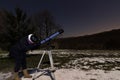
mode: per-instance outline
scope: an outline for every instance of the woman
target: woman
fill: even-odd
[[[15,71],[14,75],[14,79],[17,80],[21,80],[18,74],[19,70],[22,69],[23,71],[24,77],[27,78],[32,78],[32,76],[28,74],[27,70],[26,59],[26,53],[27,51],[37,49],[38,47],[37,42],[38,44],[39,39],[37,38],[38,37],[33,34],[31,34],[23,38],[14,45],[12,46],[10,50],[10,55],[9,53],[10,57],[14,58],[15,62],[14,73]]]

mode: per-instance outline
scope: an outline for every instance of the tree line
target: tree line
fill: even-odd
[[[12,12],[5,10],[0,10],[0,48],[4,50],[9,50],[11,46],[17,42],[18,40],[27,35],[31,33],[33,33],[40,37],[41,39],[45,38],[50,35],[54,32],[58,30],[60,27],[61,29],[61,25],[56,23],[53,16],[52,15],[48,10],[45,10],[43,11],[30,16],[24,11],[23,10],[19,8],[15,8],[14,12]]]
[[[79,49],[80,51],[80,49],[84,50],[82,49],[97,50],[120,50],[120,29],[113,29],[115,30],[107,31],[103,32],[94,34],[92,35],[87,35],[78,37],[64,38],[59,39],[55,40],[58,44],[59,48],[66,49]]]

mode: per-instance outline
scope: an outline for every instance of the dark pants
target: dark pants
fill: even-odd
[[[22,52],[24,53],[22,53],[15,51],[11,51],[10,53],[12,58],[14,58],[15,63],[14,72],[19,72],[20,69],[22,69],[22,70],[27,68],[26,63],[26,53]]]
[[[21,70],[26,69],[26,56],[22,55],[18,56],[16,56],[15,59],[15,66],[14,71],[17,72],[22,68],[23,69]]]

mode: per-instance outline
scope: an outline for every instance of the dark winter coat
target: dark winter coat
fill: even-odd
[[[14,45],[11,47],[9,56],[12,57],[16,57],[23,54],[24,56],[26,52],[30,50],[33,50],[38,48],[38,45],[36,44],[29,44],[28,39],[28,37],[27,36],[23,38]]]

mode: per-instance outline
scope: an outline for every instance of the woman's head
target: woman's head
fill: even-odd
[[[33,44],[38,42],[39,40],[37,36],[33,34],[29,34],[28,37],[28,39],[29,43]]]

